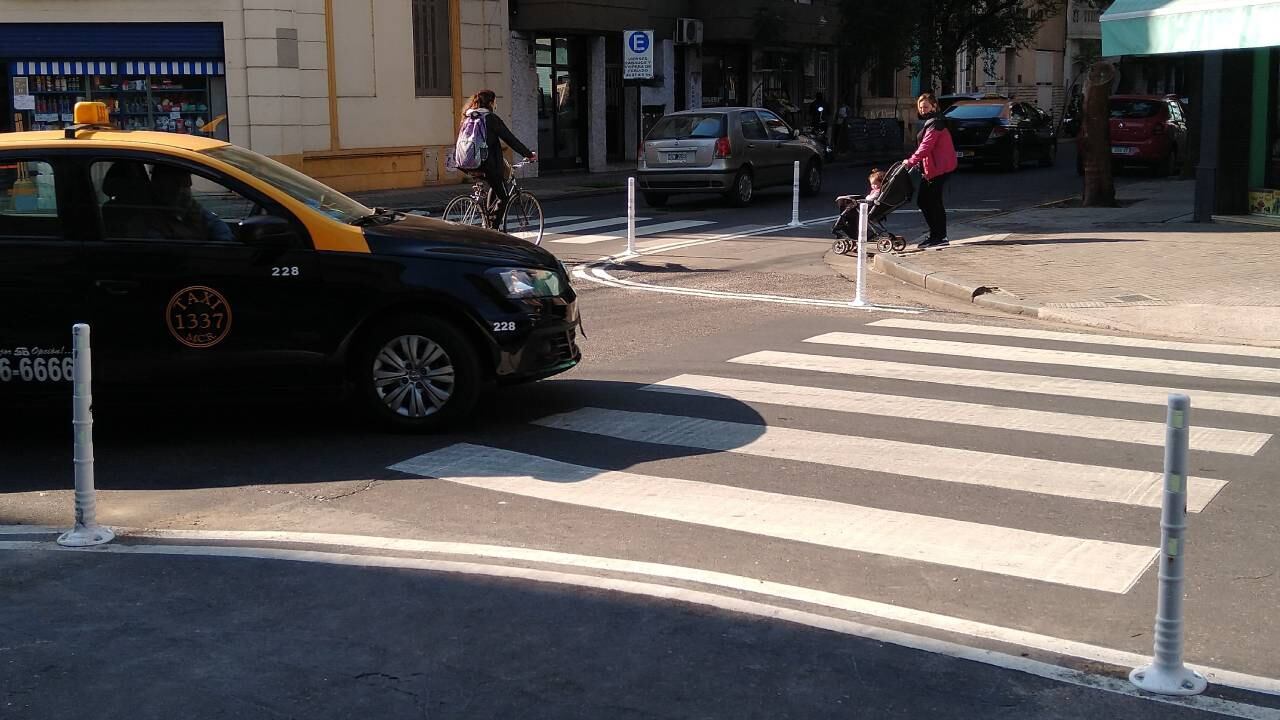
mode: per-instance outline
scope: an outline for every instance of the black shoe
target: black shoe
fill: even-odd
[[[918,243],[917,248],[922,249],[944,247],[949,245],[949,240],[945,237],[937,240],[927,239]]]

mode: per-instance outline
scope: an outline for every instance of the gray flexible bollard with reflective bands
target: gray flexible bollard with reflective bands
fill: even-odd
[[[60,545],[72,547],[84,547],[104,544],[115,538],[112,529],[98,525],[96,519],[96,490],[94,484],[94,465],[92,431],[93,421],[92,414],[90,328],[87,324],[76,324],[73,328],[73,411],[75,490],[75,523],[74,528],[57,538]]]
[[[1187,463],[1190,399],[1183,394],[1171,394],[1169,398],[1165,456],[1165,485],[1162,520],[1162,540],[1160,549],[1159,592],[1155,631],[1153,663],[1130,672],[1130,680],[1137,688],[1154,693],[1172,695],[1196,695],[1206,690],[1207,681],[1202,675],[1185,666],[1182,659],[1184,634],[1183,600],[1187,490]]]

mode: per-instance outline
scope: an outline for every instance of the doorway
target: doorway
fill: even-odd
[[[0,132],[6,132],[15,130],[14,115],[11,102],[13,94],[12,82],[10,76],[9,66],[7,62],[0,61]]]
[[[540,166],[547,170],[572,170],[586,167],[588,150],[587,132],[587,97],[586,44],[583,38],[538,36],[535,40],[535,63],[539,89],[538,106],[538,149]]]

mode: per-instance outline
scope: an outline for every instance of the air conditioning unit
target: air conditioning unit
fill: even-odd
[[[703,40],[703,23],[701,20],[689,18],[677,18],[677,23],[675,35],[675,43],[683,45],[700,45]]]

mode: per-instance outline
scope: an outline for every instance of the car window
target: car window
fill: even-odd
[[[314,179],[289,167],[255,152],[233,145],[225,145],[203,152],[208,156],[229,164],[269,184],[300,202],[342,223],[351,223],[372,214],[373,210]]]
[[[740,118],[741,118],[742,134],[744,139],[753,140],[766,140],[768,135],[764,125],[756,113],[752,112],[742,112]]]
[[[661,119],[649,133],[646,139],[651,140],[699,139],[719,138],[724,135],[725,117],[722,113],[698,113],[667,116]]]
[[[1000,117],[1003,113],[1005,105],[997,104],[970,104],[966,105],[955,105],[946,112],[947,117],[957,119],[988,119]]]
[[[235,242],[234,228],[242,220],[261,211],[256,202],[210,178],[180,166],[123,159],[94,162],[90,168],[105,237],[113,239],[139,239],[204,242]]]
[[[792,134],[788,125],[776,115],[771,112],[760,109],[757,113],[765,126],[769,139],[776,140],[788,140],[792,139]]]
[[[62,228],[58,213],[54,169],[49,163],[34,159],[0,159],[0,238],[9,239],[47,238],[53,239],[62,238]]]
[[[1149,118],[1154,117],[1158,114],[1160,103],[1148,100],[1120,99],[1112,99],[1110,103],[1110,117],[1114,118],[1133,119]]]

